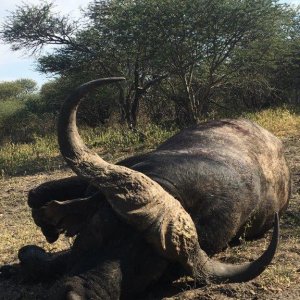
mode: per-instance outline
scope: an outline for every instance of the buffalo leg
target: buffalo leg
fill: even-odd
[[[116,300],[120,298],[121,292],[122,273],[119,261],[115,260],[111,260],[109,261],[105,261],[96,267],[82,274],[70,277],[69,277],[61,282],[58,282],[54,287],[49,299],[65,300],[86,299],[95,299]]]
[[[52,279],[55,279],[67,272],[69,265],[72,264],[72,254],[70,250],[61,251],[61,252],[53,254],[45,252],[44,249],[34,245],[28,245],[20,249],[18,255],[20,262],[20,270],[22,277],[25,281],[35,282],[48,281]]]

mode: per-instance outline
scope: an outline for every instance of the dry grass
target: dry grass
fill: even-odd
[[[270,110],[247,116],[283,138],[286,148],[286,153],[293,175],[293,191],[290,206],[287,213],[281,220],[281,242],[277,255],[269,268],[260,276],[249,283],[237,284],[225,284],[205,287],[191,290],[188,286],[182,286],[176,291],[179,292],[183,288],[188,290],[171,297],[170,299],[277,299],[300,299],[300,214],[299,210],[300,192],[300,116],[286,109]],[[4,175],[0,181],[0,230],[1,234],[0,245],[0,265],[16,261],[18,249],[27,244],[36,244],[50,251],[56,251],[70,246],[70,241],[64,237],[52,245],[47,244],[44,238],[32,221],[26,202],[28,190],[47,180],[64,177],[70,174],[66,169],[56,170],[59,165],[52,165],[57,159],[57,150],[50,139],[48,151],[46,140],[39,140],[40,146],[34,149],[20,145],[14,145],[15,155],[25,158],[17,160],[17,164],[22,164],[22,170],[31,169],[44,172],[30,175],[16,177]],[[110,150],[114,149],[113,155],[106,151],[107,158],[114,159],[136,151],[143,151],[150,148],[155,144],[160,142],[172,133],[168,132],[152,133],[145,136],[133,136],[129,137],[124,134],[116,134],[112,139],[113,133],[100,135],[99,132],[86,133],[86,141],[102,152],[106,147]],[[15,281],[0,281],[0,300],[33,299],[42,299],[47,293],[48,285],[29,286]],[[252,242],[246,242],[241,246],[228,249],[216,257],[219,259],[234,262],[246,261],[257,258],[268,245],[268,237]],[[152,293],[147,299],[160,299],[167,296],[165,288],[160,296]],[[37,158],[44,159],[44,169],[40,169],[35,166]],[[0,158],[8,156],[2,148]],[[11,165],[11,168],[20,168],[20,165]],[[15,159],[11,153],[11,160]]]
[[[59,153],[56,137],[52,134],[44,137],[36,136],[31,143],[19,143],[7,142],[0,147],[0,178],[6,178],[12,176],[28,175],[35,174],[39,172],[48,172],[66,168],[66,166]],[[175,130],[164,130],[163,128],[153,125],[148,125],[143,127],[140,131],[135,132],[120,127],[112,129],[105,129],[101,128],[91,129],[86,128],[81,131],[81,135],[88,146],[92,147],[107,159],[111,160],[115,160],[121,157],[134,153],[148,150],[156,146],[169,137],[174,134]]]
[[[300,299],[300,212],[299,208],[300,198],[300,132],[295,136],[287,136],[283,138],[286,148],[286,155],[291,169],[293,185],[292,194],[289,207],[286,213],[281,219],[280,226],[281,234],[281,238],[278,251],[270,266],[257,278],[247,283],[229,284],[214,285],[191,290],[190,286],[182,287],[187,290],[174,296],[163,298],[170,300],[205,300],[242,299],[246,300],[251,299],[255,300],[272,299],[296,300]],[[224,252],[217,255],[216,258],[232,263],[242,262],[256,259],[267,247],[271,233],[269,233],[265,238],[254,241],[248,241],[237,247],[229,248]]]
[[[300,116],[298,112],[293,108],[281,107],[276,108],[268,109],[259,112],[253,113],[244,114],[244,117],[252,120],[256,122],[279,137],[282,137],[298,135],[300,131]]]

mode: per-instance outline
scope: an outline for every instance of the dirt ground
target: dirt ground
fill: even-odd
[[[300,300],[300,211],[299,207],[300,199],[300,136],[285,138],[286,154],[292,173],[293,187],[289,209],[281,220],[281,239],[278,251],[272,263],[261,276],[247,283],[214,285],[197,288],[187,282],[175,283],[171,286],[152,288],[142,299],[162,299],[177,300],[190,299],[205,300],[216,299],[220,300],[227,299],[274,299]],[[63,237],[53,245],[48,244],[30,218],[30,212],[26,205],[26,199],[28,190],[45,181],[70,175],[68,171],[60,171],[51,173],[5,179],[0,180],[0,265],[16,262],[18,248],[28,244],[36,244],[50,251],[54,252],[71,246],[72,241]],[[0,279],[0,300],[39,299],[46,299],[51,284],[27,285],[16,278],[9,280]],[[215,257],[221,260],[235,263],[252,260],[258,257],[268,245],[270,232],[265,238],[251,242],[245,242],[240,246],[229,249]]]

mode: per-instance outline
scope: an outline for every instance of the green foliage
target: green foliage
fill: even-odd
[[[0,102],[0,127],[2,127],[5,123],[7,118],[24,109],[24,103],[21,102],[17,100],[6,100],[8,101]]]
[[[48,3],[43,1],[41,4],[37,5],[23,3],[23,4],[17,7],[6,20],[3,24],[3,30],[1,31],[2,39],[12,45],[12,49],[15,50],[25,49],[30,50],[34,53],[41,49],[45,44],[61,44],[64,40],[69,38],[73,33],[76,27],[76,22],[69,22],[68,17],[60,17],[52,11],[54,7],[54,3]]]
[[[53,132],[56,125],[55,119],[54,119],[52,114],[48,114],[46,113],[38,115],[29,111],[25,108],[21,109],[6,117],[0,129],[1,136],[0,143],[5,141],[10,140],[15,143],[21,142],[28,143],[33,141],[36,135],[44,136],[50,132]]]
[[[197,123],[215,113],[216,108],[248,110],[261,109],[280,104],[295,98],[298,102],[300,37],[299,32],[299,10],[274,0],[198,0],[194,1],[164,0],[115,0],[103,1],[93,0],[84,12],[84,19],[75,22],[66,16],[62,16],[56,12],[52,3],[43,2],[38,5],[22,4],[5,20],[0,33],[0,37],[14,49],[25,49],[35,53],[48,45],[59,45],[50,53],[41,52],[38,59],[39,71],[56,74],[58,79],[44,86],[41,91],[41,109],[56,114],[65,96],[73,87],[88,80],[102,77],[125,76],[128,81],[114,85],[113,89],[101,90],[107,101],[97,102],[98,94],[91,95],[88,104],[84,103],[80,119],[94,126],[104,122],[112,115],[119,114],[120,122],[126,122],[130,128],[137,128],[139,113],[144,111],[157,124],[162,123],[159,119],[162,114],[159,110],[168,102],[170,109],[161,109],[170,116],[165,119],[174,120],[181,126]],[[37,102],[32,100],[27,102],[33,107]]]
[[[26,95],[27,96],[34,93],[37,89],[37,83],[34,81],[30,79],[17,79],[19,80],[12,81],[8,81],[0,82],[0,101],[11,100],[17,99],[22,100],[26,99]]]
[[[109,118],[111,113],[115,108],[115,100],[116,96],[111,87],[105,87],[98,91],[93,91],[86,96],[79,109],[78,116],[79,122],[92,127],[98,126],[105,123]],[[88,81],[90,78],[84,79],[82,77],[78,78],[74,76],[66,78],[62,77],[47,83],[42,86],[40,93],[40,100],[39,102],[44,112],[52,113],[57,115],[66,97],[71,93],[74,88],[78,86],[84,81]]]
[[[9,142],[0,148],[0,164],[1,168],[0,170],[2,177],[7,176],[23,175],[28,174],[33,174],[38,172],[47,171],[52,171],[60,168],[63,163],[62,160],[56,158],[58,154],[57,144],[54,136],[48,136],[43,138],[37,137],[30,143],[17,143]]]
[[[170,1],[164,2],[164,8],[158,10],[162,13],[157,18],[161,24],[160,30],[167,32],[164,37],[170,53],[166,52],[165,60],[175,78],[170,84],[172,88],[168,88],[166,92],[176,103],[185,116],[187,123],[193,123],[209,113],[212,104],[225,105],[229,99],[232,106],[242,103],[254,107],[257,102],[264,100],[264,97],[269,96],[274,88],[271,81],[278,56],[284,54],[278,44],[282,46],[287,45],[289,35],[283,35],[282,28],[290,13],[272,1],[215,1],[184,1],[180,4],[165,8]],[[248,90],[252,92],[251,96],[257,99],[255,103],[246,102],[249,98]],[[172,27],[167,24],[174,24]]]
[[[64,88],[53,91],[60,103],[60,91],[68,90],[69,82],[74,87],[80,80],[116,75],[124,75],[128,81],[123,85],[117,85],[118,96],[117,109],[121,114],[121,120],[126,121],[130,127],[136,127],[139,110],[143,99],[153,97],[158,89],[169,103],[173,103],[175,118],[185,124],[194,123],[210,114],[214,106],[240,106],[244,108],[258,108],[274,104],[273,98],[281,102],[284,96],[283,89],[291,91],[287,84],[278,83],[283,74],[288,79],[292,57],[299,49],[299,40],[298,11],[273,0],[226,0],[203,0],[191,1],[169,0],[165,1],[155,0],[140,1],[126,0],[112,0],[108,1],[92,1],[86,10],[82,26],[54,12],[53,4],[43,3],[37,6],[24,4],[18,7],[5,22],[1,35],[3,40],[12,45],[14,49],[29,49],[35,52],[46,45],[57,44],[61,45],[50,54],[42,55],[39,59],[39,69],[44,72],[51,72],[60,75],[62,79],[59,84]],[[298,70],[294,62],[295,69],[294,75]],[[58,102],[52,101],[51,105]]]
[[[40,94],[36,92],[36,84],[33,80],[26,79],[15,80],[15,81],[0,83],[0,94],[6,95],[2,101],[0,101],[0,144],[8,140],[14,142],[29,142],[33,140],[35,134],[44,135],[53,130],[54,124],[54,118],[51,113],[46,113],[43,107],[43,103],[41,101]]]
[[[65,163],[62,159],[59,154],[56,138],[54,134],[49,134],[42,136],[34,135],[33,140],[29,143],[22,143],[6,142],[0,149],[0,170],[2,177],[29,174],[46,171],[51,171],[66,167]],[[81,134],[86,143],[96,151],[100,152],[106,159],[115,161],[127,156],[133,155],[136,152],[143,152],[153,148],[175,133],[175,130],[166,130],[160,127],[153,125],[148,125],[140,132],[134,132],[126,128],[119,127],[115,128],[96,128],[98,129],[85,128],[81,130]]]
[[[151,150],[168,138],[176,133],[179,129],[165,129],[156,125],[149,124],[137,131],[133,131],[124,127],[92,128],[83,128],[80,132],[84,140],[90,148],[98,152],[106,159],[112,161],[116,161],[136,153],[140,153]],[[51,171],[66,167],[66,166],[59,154],[56,138],[54,134],[48,134],[44,136],[35,135],[30,143],[16,143],[9,141],[3,144],[0,149],[0,171],[3,176],[11,176],[29,174],[46,171]],[[282,137],[290,136],[299,133],[300,127],[300,116],[290,108],[286,107],[281,107],[274,109],[268,109],[260,112],[243,114],[244,117],[255,121],[275,134]]]
[[[92,131],[86,130],[83,134],[85,140],[91,147],[102,148],[111,154],[117,153],[121,151],[124,152],[133,152],[154,148],[176,132],[176,129],[168,130],[156,125],[149,124],[137,130],[133,131],[123,127],[107,128],[105,130],[101,129],[96,129]]]

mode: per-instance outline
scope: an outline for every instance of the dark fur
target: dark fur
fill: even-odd
[[[211,254],[221,251],[231,242],[242,236],[252,239],[260,236],[272,226],[275,211],[282,213],[287,208],[290,189],[290,181],[280,141],[262,128],[248,121],[242,120],[224,120],[209,122],[183,131],[168,140],[152,152],[122,160],[120,164],[141,172],[158,182],[161,186],[179,200],[192,217],[196,225],[202,249]],[[70,251],[54,259],[40,259],[40,265],[48,263],[48,267],[44,268],[44,277],[48,278],[52,273],[67,274],[71,276],[59,293],[65,299],[68,291],[73,291],[68,297],[72,299],[73,292],[85,299],[118,299],[119,295],[126,296],[131,295],[144,289],[154,280],[160,278],[164,272],[168,262],[157,255],[136,231],[119,220],[101,193],[90,188],[88,184],[76,177],[44,184],[29,192],[29,203],[36,223],[40,226],[48,241],[52,242],[56,240],[59,234],[65,230],[71,235],[78,234],[74,245]],[[83,200],[72,203],[68,209],[68,213],[55,225],[45,222],[40,208],[52,200],[63,201],[78,198]],[[33,256],[27,249],[20,257],[24,265],[32,265]]]
[[[218,252],[225,248],[232,239],[242,236],[250,239],[258,237],[272,227],[275,212],[284,212],[287,206],[290,193],[290,181],[288,169],[284,158],[282,144],[276,137],[257,125],[247,120],[224,120],[208,122],[196,127],[187,129],[182,131],[165,142],[154,151],[144,155],[127,159],[119,163],[145,174],[155,180],[180,201],[192,217],[198,229],[201,248],[211,254]],[[266,176],[266,170],[271,173]]]
[[[60,280],[53,288],[50,298],[61,299],[72,299],[74,293],[83,299],[110,299],[129,298],[144,290],[148,285],[162,276],[168,264],[166,260],[158,256],[154,251],[144,240],[141,234],[122,222],[104,199],[103,196],[86,185],[88,193],[81,194],[77,177],[71,177],[61,180],[54,181],[42,185],[30,191],[29,196],[29,202],[34,211],[38,208],[41,200],[43,204],[43,194],[49,192],[61,201],[66,200],[68,196],[64,186],[70,187],[74,182],[74,189],[72,193],[77,189],[77,197],[87,197],[92,193],[89,199],[98,199],[97,207],[81,227],[72,248],[69,250],[51,257],[40,248],[33,246],[22,248],[18,253],[23,266],[24,275],[32,281],[48,280],[64,275],[68,276],[65,280]],[[42,229],[48,225],[40,224]],[[60,231],[56,229],[55,237]],[[84,210],[83,215],[89,215]],[[82,181],[82,186],[86,184]]]

